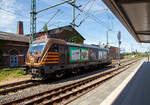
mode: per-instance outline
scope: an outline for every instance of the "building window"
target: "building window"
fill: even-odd
[[[20,52],[16,49],[11,49],[9,52],[10,55],[18,55],[19,53]]]

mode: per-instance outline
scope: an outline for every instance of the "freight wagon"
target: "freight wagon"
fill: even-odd
[[[54,75],[57,77],[60,77],[67,72],[71,72],[74,73],[94,67],[111,64],[112,61],[111,60],[109,52],[109,49],[105,48],[101,48],[98,46],[89,45],[85,44],[78,44],[67,42],[63,40],[52,38],[48,38],[50,39],[42,40],[37,40],[33,42],[28,51],[26,61],[26,70],[32,74],[32,78],[35,79],[46,79],[51,76]]]

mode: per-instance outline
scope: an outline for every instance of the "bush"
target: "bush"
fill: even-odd
[[[18,68],[11,68],[7,67],[9,68],[4,68],[0,70],[0,81],[10,78],[15,78],[24,77],[22,76],[26,74],[26,73],[24,70],[23,72]],[[15,69],[17,70],[14,70]]]

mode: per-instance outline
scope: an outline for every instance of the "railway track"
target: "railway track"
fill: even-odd
[[[36,81],[29,80],[25,80],[23,81],[12,83],[7,84],[3,85],[0,85],[0,96],[3,95],[8,95],[14,93],[15,93],[24,89],[27,88],[38,85],[42,84],[41,83]]]
[[[128,59],[130,60],[127,59],[125,60],[121,60],[120,62],[121,64],[129,61],[132,61],[132,59]],[[114,66],[118,65],[118,61],[114,61],[114,63],[113,61],[111,65],[115,65]]]
[[[120,73],[130,67],[128,66],[136,62],[138,60],[134,60],[132,61],[128,61],[128,63],[122,64],[122,66],[109,70],[92,77],[88,78],[72,83],[55,88],[41,93],[36,94],[26,97],[25,97],[21,99],[14,100],[10,102],[5,103],[2,105],[34,105],[32,104],[39,105],[55,105],[60,104],[62,105],[67,104],[72,101],[84,94],[97,87],[101,84],[105,82],[107,80]]]
[[[29,80],[26,80],[18,82],[2,85],[0,85],[0,96],[3,95],[9,95],[17,92],[30,87],[35,86],[42,84],[43,83],[35,81]],[[132,61],[130,60],[124,60],[120,62],[123,63],[128,61]],[[111,65],[117,65],[117,63],[115,62]]]

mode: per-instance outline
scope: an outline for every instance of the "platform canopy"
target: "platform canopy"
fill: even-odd
[[[107,6],[115,15],[121,22],[131,34],[137,42],[150,43],[150,0],[103,0],[103,1]]]

